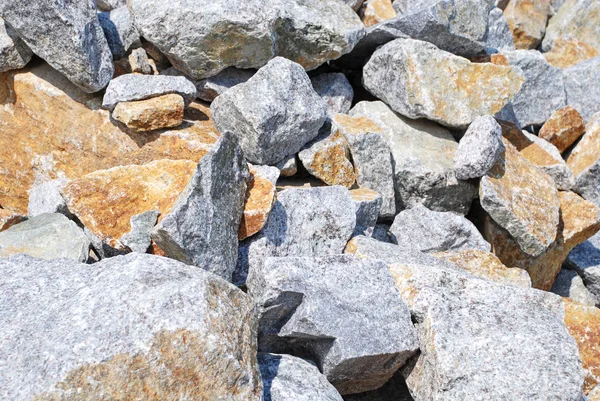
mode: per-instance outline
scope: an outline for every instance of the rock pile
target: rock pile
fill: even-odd
[[[66,2],[0,0],[0,399],[5,400],[156,400],[323,401],[600,400],[600,40],[600,2],[596,0],[172,0],[90,0]]]

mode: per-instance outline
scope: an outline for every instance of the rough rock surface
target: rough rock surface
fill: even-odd
[[[600,55],[600,50],[593,47],[586,43],[573,38],[557,39],[552,48],[549,52],[544,53],[544,56],[549,63],[554,66],[563,69],[571,67],[581,62],[595,57]]]
[[[546,26],[550,12],[550,0],[511,0],[504,10],[504,14],[507,20],[513,35],[514,44],[517,49],[533,49],[538,46],[544,36]]]
[[[359,12],[361,19],[366,27],[372,26],[393,18],[397,15],[390,0],[366,0],[363,4]]]
[[[396,215],[396,203],[393,177],[394,173],[391,152],[383,133],[383,129],[371,120],[365,117],[353,117],[343,114],[336,114],[332,120],[332,132],[343,136],[347,142],[354,165],[354,170],[358,186],[376,191],[383,197],[380,212],[380,218],[390,220]]]
[[[197,90],[197,97],[208,102],[212,102],[215,98],[223,93],[227,90],[237,85],[245,82],[253,76],[256,71],[251,69],[239,69],[230,67],[211,77],[197,81],[195,83]]]
[[[289,155],[276,164],[275,167],[279,169],[281,177],[288,177],[293,176],[297,173],[298,169],[298,163],[296,155]]]
[[[315,92],[308,77],[300,65],[279,56],[271,61],[246,82],[230,89],[217,98],[211,105],[211,111],[217,127],[221,133],[229,131],[237,135],[245,156],[249,162],[259,164],[275,164],[285,157],[296,153],[309,141],[316,137],[325,120],[326,110],[325,102]]]
[[[16,33],[13,28],[0,17],[0,73],[10,70],[23,68],[31,59],[33,54],[31,50]]]
[[[90,246],[90,242],[82,230],[77,225],[62,214],[42,214],[15,225],[0,233],[0,257],[6,257],[18,254],[25,254],[37,258],[49,260],[54,259],[67,259],[80,262],[87,262]]]
[[[321,373],[317,367],[310,362],[294,356],[283,354],[258,353],[258,359],[259,367],[263,382],[264,401],[343,401],[342,397]]]
[[[345,75],[341,73],[324,73],[310,79],[314,90],[327,103],[327,110],[330,115],[334,115],[337,113],[347,113],[350,109],[354,95],[354,91],[351,85]]]
[[[587,240],[578,245],[569,253],[565,263],[565,267],[576,271],[583,280],[586,287],[596,298],[598,304],[600,304],[600,234],[596,234]]]
[[[0,208],[0,232],[4,231],[12,226],[21,222],[26,219],[26,216],[20,214],[16,212],[6,209]]]
[[[94,8],[89,0],[71,3],[67,5],[41,0],[33,0],[23,3],[4,0],[0,4],[0,14],[11,26],[34,53],[45,60],[53,67],[86,92],[96,92],[104,88],[112,77],[114,71],[112,56]]]
[[[502,128],[492,116],[482,116],[475,119],[470,125],[466,132],[460,140],[456,153],[454,161],[454,169],[457,178],[464,180],[481,177],[485,175],[497,162],[501,161],[505,148],[502,142]]]
[[[590,121],[594,115],[600,112],[600,56],[599,56],[580,63],[567,69],[563,70],[565,91],[568,105],[573,107],[578,110],[586,123]]]
[[[585,286],[582,279],[575,271],[562,268],[559,272],[550,291],[558,295],[572,299],[574,301],[582,303],[586,305],[595,306],[597,302],[596,298]]]
[[[89,265],[65,261],[43,261],[22,256],[0,261],[0,267],[4,278],[0,284],[0,291],[14,296],[1,298],[0,319],[4,334],[0,349],[0,358],[8,363],[0,364],[0,376],[4,378],[2,392],[4,398],[14,400],[34,399],[45,400],[106,399],[227,399],[239,401],[260,401],[262,387],[256,356],[256,321],[251,300],[241,291],[215,276],[172,260],[151,255],[132,254],[113,258]]]
[[[485,241],[475,226],[464,217],[451,212],[438,212],[430,210],[421,204],[412,208],[402,211],[395,218],[390,231],[398,245],[424,252],[435,252],[469,250],[475,249],[485,251],[490,251],[490,244]]]
[[[120,240],[122,244],[128,248],[133,252],[146,253],[152,244],[151,233],[155,225],[160,214],[158,210],[151,210],[132,216],[130,220],[131,231],[122,236]]]
[[[501,8],[495,7],[489,12],[488,29],[487,37],[485,43],[488,53],[491,49],[500,50],[514,50],[515,48],[511,29],[510,31],[508,22]]]
[[[250,175],[250,179],[247,184],[243,213],[241,219],[238,234],[238,239],[242,240],[251,236],[259,232],[265,225],[276,198],[276,181],[279,175],[279,170],[274,167],[261,166],[262,168],[251,166],[249,170]]]
[[[554,16],[550,19],[546,30],[546,34],[542,43],[542,49],[546,51],[550,50],[560,38],[575,38],[595,48],[600,52],[600,5],[597,1],[591,0],[567,0]]]
[[[65,201],[60,193],[60,191],[68,182],[67,178],[61,177],[56,179],[37,183],[29,190],[29,200],[27,212],[28,216],[33,217],[45,213],[60,213],[67,216],[71,216]]]
[[[233,134],[224,133],[208,154],[200,160],[193,175],[173,205],[171,211],[156,225],[151,237],[167,256],[202,268],[231,281],[236,264],[238,251],[238,233],[243,212],[247,182],[249,178],[248,167],[236,138]]]
[[[128,57],[128,61],[130,66],[131,72],[135,73],[148,74],[153,74],[153,70],[146,52],[143,48],[139,48],[132,50]]]
[[[98,13],[98,19],[103,31],[114,60],[118,60],[124,57],[131,48],[141,46],[140,36],[137,30],[133,24],[131,13],[127,7],[124,5],[107,12]]]
[[[365,101],[358,103],[349,114],[354,117],[367,117],[383,129],[383,134],[390,147],[394,171],[394,182],[397,211],[412,207],[418,204],[423,204],[432,210],[443,211],[452,211],[463,214],[467,213],[473,200],[477,195],[477,190],[472,183],[455,179],[454,158],[458,144],[450,132],[444,128],[432,122],[424,120],[412,120],[398,115],[382,102],[370,102]]]
[[[567,159],[567,164],[573,173],[575,180],[574,191],[580,194],[586,199],[596,203],[600,205],[600,188],[597,183],[600,177],[600,112],[593,117],[586,127],[586,132],[579,143],[575,147]]]
[[[128,128],[138,132],[142,132],[179,126],[183,122],[184,110],[184,100],[179,94],[169,94],[149,99],[129,102],[121,102],[117,104],[112,113],[112,117],[122,123]]]
[[[577,110],[570,106],[567,106],[553,113],[540,130],[538,136],[546,140],[552,144],[562,153],[584,134],[585,130],[585,124],[582,117]]]
[[[381,386],[417,351],[418,347],[408,310],[400,298],[385,263],[375,260],[361,260],[348,255],[340,255],[318,258],[268,258],[263,266],[250,270],[247,284],[249,292],[259,307],[259,350],[277,352],[288,350],[307,354],[315,361],[322,372],[341,394],[358,393],[375,389]]]
[[[361,235],[370,237],[374,232],[378,218],[380,214],[380,210],[382,203],[382,198],[380,194],[369,189],[361,188],[349,191],[355,204],[356,216],[356,225],[352,236]]]
[[[122,7],[126,5],[126,0],[95,0],[96,7],[100,10],[103,11],[110,11],[120,7]]]
[[[450,127],[467,127],[477,116],[488,115],[496,115],[521,89],[522,79],[516,69],[489,63],[472,63],[466,59],[441,50],[429,43],[410,39],[397,39],[378,49],[365,66],[363,72],[363,84],[371,93],[387,103],[398,113],[413,119],[424,117]]]

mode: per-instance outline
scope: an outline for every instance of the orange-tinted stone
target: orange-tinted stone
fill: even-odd
[[[586,131],[581,140],[575,147],[567,159],[567,164],[576,177],[597,163],[600,158],[600,114],[596,114],[586,127]]]
[[[179,126],[183,122],[184,108],[184,100],[179,94],[170,94],[144,100],[118,103],[112,113],[113,118],[121,122],[131,129],[138,132],[142,132],[175,127]]]
[[[14,212],[10,210],[0,208],[0,231],[4,231],[12,226],[21,222],[26,218],[25,216]]]
[[[514,44],[517,49],[531,49],[536,48],[543,38],[551,8],[550,10],[550,0],[511,0],[504,11],[510,30],[512,31]]]
[[[355,174],[353,166],[349,159],[349,152],[348,145],[344,137],[339,132],[335,132],[330,135],[317,141],[299,153],[299,157],[307,171],[314,176],[329,185],[341,185],[349,188],[355,183]]]
[[[540,130],[539,136],[551,143],[562,153],[580,137],[585,133],[585,124],[581,116],[578,111],[570,106],[567,106],[553,113]]]
[[[251,166],[250,169],[251,180],[247,183],[245,204],[238,234],[238,239],[242,240],[251,236],[259,232],[265,225],[276,198],[276,188],[270,180],[260,174],[256,169]]]
[[[363,22],[367,27],[375,25],[382,22],[396,17],[396,12],[392,6],[392,0],[367,0],[363,5],[361,9],[359,14]]]
[[[574,38],[560,38],[555,41],[552,49],[543,55],[549,63],[554,66],[563,69],[573,66],[581,62],[595,57],[599,55],[599,51],[591,45]]]

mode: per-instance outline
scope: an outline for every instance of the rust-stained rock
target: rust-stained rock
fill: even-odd
[[[517,49],[532,49],[536,48],[544,36],[549,15],[550,15],[550,0],[511,0],[505,9],[504,14],[508,22],[509,27],[513,34],[513,38],[514,44]]]
[[[26,219],[26,216],[12,211],[7,209],[0,208],[0,231],[4,231],[12,226],[21,222]]]
[[[600,167],[600,113],[597,113],[586,126],[586,132],[579,143],[575,147],[567,159],[567,164],[575,176],[575,182],[574,191],[580,194],[585,198],[598,204],[600,204]]]
[[[549,63],[554,66],[563,69],[568,68],[577,64],[580,62],[593,58],[599,55],[599,50],[586,43],[574,38],[561,38],[555,41],[554,46],[550,51],[544,54],[544,56]]]
[[[584,391],[586,395],[592,391],[596,385],[600,384],[600,309],[567,299],[563,298],[565,313],[564,322],[569,332],[576,340],[585,374]]]
[[[167,128],[177,127],[183,122],[184,108],[184,100],[179,94],[169,94],[145,100],[119,103],[112,112],[113,117],[134,131],[141,132]]]
[[[246,192],[246,196],[242,218],[240,224],[238,235],[239,241],[247,238],[259,232],[265,225],[276,198],[276,188],[275,184],[255,167],[251,166],[249,169],[251,178],[247,185]]]
[[[523,287],[531,287],[531,280],[527,272],[524,269],[507,267],[492,253],[474,249],[472,250],[439,252],[432,254],[436,257],[453,263],[462,269],[475,276],[491,281]]]
[[[585,200],[573,192],[561,191],[558,195],[561,207],[560,212],[560,222],[555,240],[546,251],[536,257],[533,257],[522,251],[518,244],[507,231],[498,226],[494,221],[487,217],[485,221],[484,236],[492,246],[492,252],[507,266],[519,267],[528,271],[533,287],[548,291],[552,286],[553,282],[568,254],[575,246],[591,237],[600,230],[600,208],[594,204]]]
[[[160,213],[159,221],[168,213],[194,173],[197,163],[189,160],[159,160],[143,165],[135,165],[115,167],[110,169],[97,171],[73,180],[61,190],[70,211],[97,237],[105,244],[117,250],[126,251],[129,249],[119,240],[132,230],[130,219],[138,214],[157,209]]]
[[[545,36],[542,43],[542,49],[546,51],[550,50],[561,38],[573,38],[585,43],[599,51],[600,51],[600,3],[596,0],[566,0],[555,15],[549,20]]]
[[[390,19],[396,17],[396,12],[392,6],[392,0],[367,0],[363,5],[360,10],[359,14],[365,26],[369,27]]]
[[[578,111],[570,106],[567,106],[554,112],[542,127],[538,135],[551,143],[562,153],[578,139],[585,131],[585,124],[581,116]]]

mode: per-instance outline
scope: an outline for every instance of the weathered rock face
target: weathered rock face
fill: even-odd
[[[390,230],[396,243],[404,247],[418,250],[424,252],[433,252],[454,251],[476,249],[484,251],[490,251],[490,244],[486,242],[473,224],[464,217],[450,212],[438,212],[430,210],[421,204],[401,212],[395,218]]]
[[[343,401],[342,397],[320,372],[316,366],[300,358],[289,355],[281,354],[258,353],[258,357],[259,367],[263,382],[264,401],[311,401],[315,400],[330,401]]]
[[[15,296],[2,298],[0,322],[6,333],[20,333],[6,338],[0,347],[1,359],[10,362],[0,367],[0,374],[3,378],[3,395],[10,399],[54,400],[139,398],[178,399],[188,397],[199,399],[261,400],[262,384],[256,360],[256,321],[251,300],[240,290],[211,274],[166,258],[141,254],[114,257],[92,265],[64,261],[43,261],[21,256],[0,261],[3,278],[1,291]],[[40,292],[35,298],[26,294]]]
[[[360,187],[373,190],[382,195],[382,202],[379,216],[383,219],[392,219],[396,213],[396,204],[394,184],[394,173],[390,148],[384,136],[383,129],[373,121],[365,117],[353,117],[338,113],[332,120],[332,132],[343,136],[347,142],[352,158],[357,183]]]
[[[506,50],[514,50],[515,48],[511,29],[510,31],[508,22],[501,8],[495,7],[489,12],[488,29],[487,37],[485,45],[487,49]]]
[[[424,120],[412,120],[398,115],[382,102],[364,102],[357,103],[350,113],[351,117],[365,117],[373,121],[383,129],[383,134],[391,150],[394,173],[395,194],[397,211],[412,207],[418,204],[422,204],[434,211],[452,211],[463,214],[467,213],[473,200],[478,195],[475,186],[469,182],[457,180],[454,171],[454,157],[458,145],[450,132],[444,128],[432,122]]]
[[[352,236],[361,235],[370,237],[374,233],[377,221],[379,216],[382,203],[382,198],[380,194],[374,191],[364,188],[360,188],[349,191],[355,204],[356,216],[356,225]]]
[[[482,116],[475,119],[459,142],[454,161],[455,174],[457,178],[464,180],[481,177],[485,175],[497,162],[501,161],[505,148],[502,142],[502,128],[492,116]]]
[[[31,59],[33,54],[31,50],[16,33],[13,28],[0,17],[0,73],[10,70],[23,68]]]
[[[540,256],[555,241],[559,222],[559,214],[560,204],[557,190],[552,179],[519,154],[516,148],[505,139],[505,168],[495,167],[480,181],[480,201],[483,208],[491,217],[497,223],[511,234],[524,252],[533,256]],[[515,266],[506,262],[501,258],[508,266]]]
[[[197,90],[197,97],[208,102],[212,102],[215,98],[234,86],[245,82],[253,76],[256,71],[252,69],[239,69],[231,67],[222,71],[216,75],[205,79],[200,80],[195,83]]]
[[[549,15],[550,15],[550,0],[511,0],[503,11],[513,35],[514,44],[517,49],[533,49],[537,47],[544,36]]]
[[[236,265],[238,250],[238,233],[243,212],[246,193],[246,183],[249,179],[248,167],[236,138],[233,134],[225,133],[206,156],[200,161],[193,175],[173,205],[170,213],[164,216],[152,232],[152,238],[167,256],[202,268],[218,275],[230,281]]]
[[[585,125],[583,120],[578,111],[570,106],[555,111],[542,127],[538,135],[552,144],[562,153],[584,134],[585,130]]]
[[[574,270],[582,278],[586,287],[595,297],[599,305],[600,303],[600,235],[596,234],[575,247],[569,254],[565,262],[565,267]]]
[[[590,121],[596,113],[600,113],[600,56],[599,56],[578,64],[563,71],[564,79],[564,84],[567,100],[567,104],[578,110],[586,123]]]
[[[554,45],[550,51],[544,54],[544,56],[549,63],[554,66],[563,69],[565,69],[575,65],[581,62],[595,57],[599,55],[599,50],[586,43],[573,38],[561,38],[555,41]]]
[[[430,43],[409,39],[397,39],[378,49],[365,66],[363,72],[363,85],[374,95],[386,102],[396,112],[413,119],[424,117],[450,127],[466,127],[478,116],[496,114],[520,91],[523,80],[514,68],[486,63],[472,63],[465,59],[439,49]]]
[[[251,166],[249,170],[250,175],[250,179],[247,184],[243,213],[238,233],[238,239],[242,240],[259,232],[265,225],[276,198],[276,187],[275,182],[279,175],[279,169],[272,167],[265,167],[271,170],[269,173],[275,177],[270,177],[261,169]]]
[[[308,77],[300,65],[291,61],[278,57],[270,62],[245,83],[235,86],[218,97],[211,105],[211,113],[220,132],[232,132],[238,137],[245,156],[249,162],[259,164],[275,164],[287,156],[297,153],[307,142],[316,137],[325,120],[326,110],[325,102],[315,92]]]
[[[25,254],[37,258],[49,260],[54,259],[68,259],[84,263],[88,258],[90,246],[90,242],[81,229],[77,225],[62,214],[42,214],[15,225],[0,233],[0,257],[6,257],[18,254]]]
[[[179,94],[170,94],[144,100],[118,103],[112,113],[112,117],[124,124],[129,128],[137,132],[142,132],[166,128],[177,127],[183,122],[184,110],[184,100]]]
[[[399,371],[394,374],[394,375],[386,384],[378,389],[372,391],[356,394],[348,395],[344,397],[344,401],[414,401],[406,385],[405,380]]]
[[[65,202],[60,193],[60,191],[68,182],[67,178],[61,177],[56,179],[43,182],[37,182],[29,191],[29,202],[27,211],[27,215],[31,217],[46,213],[60,213],[69,217],[71,215]]]
[[[396,12],[392,6],[391,1],[387,0],[367,0],[363,5],[360,10],[359,14],[363,22],[366,27],[372,26],[390,19],[396,17]]]
[[[554,280],[567,256],[574,247],[594,235],[600,228],[600,208],[594,204],[585,200],[572,192],[559,192],[560,208],[560,222],[556,238],[545,251],[536,257],[529,255],[523,251],[517,242],[503,229],[488,218],[484,230],[484,236],[492,245],[493,252],[505,265],[517,267],[527,270],[531,278],[533,287],[548,291],[552,287]]]
[[[21,222],[26,219],[26,216],[10,210],[6,209],[0,208],[0,232],[4,231],[12,226]]]
[[[318,258],[268,258],[263,266],[250,270],[247,284],[249,292],[259,307],[259,350],[278,352],[290,349],[296,352],[308,354],[317,364],[322,372],[341,394],[359,393],[380,387],[416,352],[418,347],[408,310],[400,298],[385,263],[375,260],[362,260],[346,255]]]
[[[98,19],[103,31],[114,60],[118,60],[124,57],[131,48],[141,46],[140,36],[133,24],[131,13],[127,7],[124,5],[106,12],[98,13]]]
[[[139,48],[132,50],[128,57],[128,61],[131,69],[131,72],[135,73],[146,74],[153,74],[153,70],[146,52],[143,48]]]
[[[600,205],[600,189],[598,186],[598,180],[600,176],[600,113],[592,118],[590,122],[586,127],[586,132],[581,140],[575,147],[567,159],[567,164],[575,176],[575,182],[574,191],[580,194],[586,199],[594,202]]]
[[[106,86],[112,77],[114,70],[111,53],[97,18],[95,8],[90,0],[64,5],[36,0],[32,0],[22,4],[10,1],[4,1],[0,3],[0,15],[12,26],[19,36],[35,54],[47,61],[53,67],[86,92],[97,92]]]
[[[350,110],[354,94],[353,88],[344,74],[340,73],[324,73],[310,79],[315,91],[327,104],[327,110],[330,115],[334,115],[337,113],[346,113]]]
[[[560,296],[569,298],[574,301],[591,306],[596,306],[597,301],[594,295],[586,289],[582,279],[575,271],[562,268],[559,272],[550,291]]]
[[[542,43],[542,50],[547,51],[557,44],[556,43],[559,39],[574,38],[591,46],[600,52],[600,6],[596,1],[590,0],[567,0],[554,16],[550,19],[546,30],[546,34]]]

